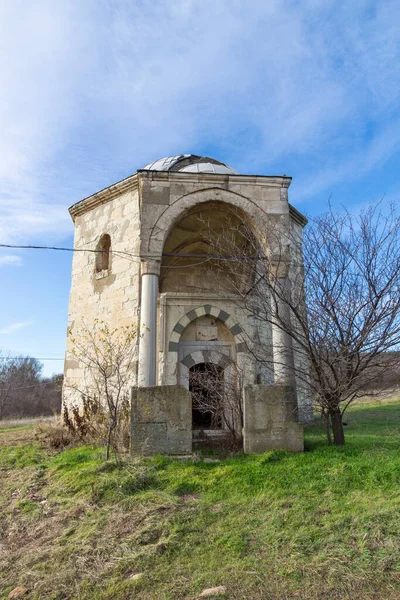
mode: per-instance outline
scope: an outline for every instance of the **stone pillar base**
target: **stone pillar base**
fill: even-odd
[[[159,453],[174,454],[186,454],[192,452],[192,402],[191,393],[182,386],[153,386],[155,387],[133,388],[132,392],[131,413],[131,454],[150,455]]]
[[[303,427],[298,421],[296,401],[294,391],[290,386],[272,385],[253,385],[245,387],[244,394],[244,417],[243,440],[245,454],[259,453],[271,450],[281,449],[291,452],[300,452],[304,450]]]

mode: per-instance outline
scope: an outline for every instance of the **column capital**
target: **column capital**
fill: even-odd
[[[151,259],[142,259],[141,264],[141,272],[142,276],[150,274],[159,277],[160,273],[160,269],[161,263],[159,260]]]

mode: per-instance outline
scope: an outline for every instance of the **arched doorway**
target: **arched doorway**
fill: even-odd
[[[224,408],[223,371],[222,366],[212,363],[207,363],[203,362],[192,366],[189,370],[189,390],[192,394],[192,430],[204,430],[221,429],[225,418],[223,414]]]

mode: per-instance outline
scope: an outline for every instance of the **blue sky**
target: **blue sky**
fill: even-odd
[[[290,202],[309,215],[323,211],[329,196],[335,206],[359,207],[369,201],[382,198],[398,201],[400,177],[400,27],[400,5],[397,1],[263,0],[83,0],[46,1],[4,0],[0,4],[0,243],[72,245],[73,226],[66,208],[74,202],[126,176],[158,157],[182,153],[207,154],[227,163],[243,173],[292,175]],[[47,358],[63,356],[67,318],[71,256],[61,252],[0,250],[0,349]],[[45,374],[62,371],[62,361],[45,361]]]

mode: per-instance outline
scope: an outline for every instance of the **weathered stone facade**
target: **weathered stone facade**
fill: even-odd
[[[243,375],[243,386],[258,384],[287,384],[287,373],[283,367],[273,366],[274,348],[276,353],[280,342],[279,333],[266,323],[257,323],[243,308],[235,295],[226,291],[222,279],[214,277],[206,260],[200,258],[208,253],[201,224],[206,219],[217,224],[224,221],[227,208],[233,208],[248,219],[261,246],[267,248],[266,232],[272,227],[277,231],[290,231],[290,238],[299,240],[299,246],[293,250],[301,257],[301,231],[307,220],[288,203],[288,189],[292,178],[284,176],[241,175],[216,160],[188,155],[183,155],[155,162],[124,180],[77,203],[69,209],[75,225],[74,248],[81,251],[74,253],[68,325],[73,329],[83,317],[87,323],[99,317],[112,327],[141,324],[143,333],[137,340],[137,363],[132,372],[131,386],[189,386],[189,370],[196,364],[211,362],[218,364],[226,373],[236,365]],[[71,353],[71,342],[67,342],[64,388],[64,403],[79,402],[78,393],[74,390],[84,379],[84,370]],[[257,338],[271,352],[271,365],[258,365],[248,348],[249,340]],[[297,388],[300,417],[305,417],[309,404],[306,387],[299,382]],[[104,269],[94,251],[106,243],[111,243],[108,263]],[[291,360],[298,364],[301,359],[294,350]]]

